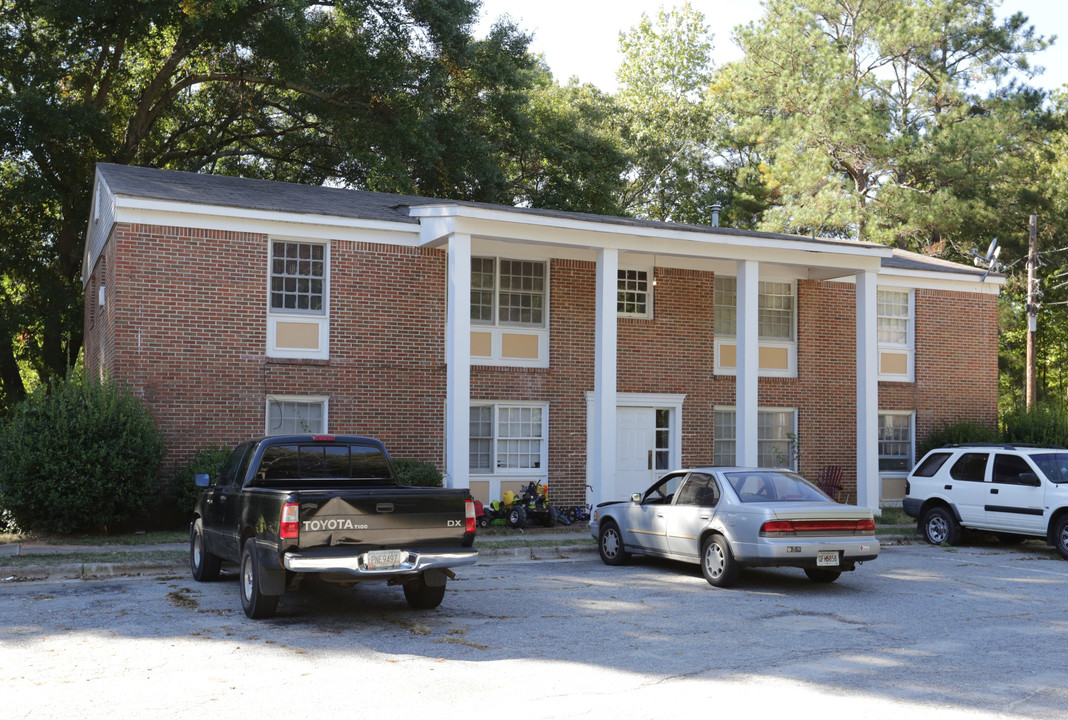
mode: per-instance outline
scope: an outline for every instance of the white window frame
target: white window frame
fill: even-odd
[[[280,358],[329,360],[330,288],[331,262],[331,247],[329,242],[317,241],[301,238],[273,236],[268,238],[266,250],[267,271],[266,287],[267,343],[266,353],[268,357]],[[322,247],[324,268],[323,285],[323,306],[321,310],[313,310],[277,309],[272,307],[272,297],[274,274],[274,244],[277,243],[316,245]],[[314,326],[317,342],[315,348],[299,348],[279,346],[278,341],[279,324],[300,323]]]
[[[470,319],[471,333],[488,333],[490,337],[490,355],[471,355],[472,364],[507,367],[549,368],[551,264],[548,258],[480,253],[473,253],[471,260],[494,260],[493,307],[493,321]],[[502,260],[512,262],[528,262],[541,264],[544,268],[544,286],[542,294],[542,324],[507,322],[502,324],[499,315],[500,279],[500,264]],[[531,335],[537,338],[537,357],[519,358],[505,356],[505,336]]]
[[[719,440],[716,436],[716,413],[729,413],[731,417],[730,428],[736,431],[736,406],[715,406],[713,418],[713,461],[714,465],[732,466],[736,465],[736,437]],[[758,435],[763,427],[760,423],[760,417],[771,413],[780,414],[789,414],[791,418],[791,429],[787,431],[796,438],[798,431],[798,412],[796,408],[780,407],[758,407]],[[725,463],[721,453],[716,451],[716,445],[720,442],[730,442],[735,445],[729,461]],[[798,459],[796,445],[790,449],[789,463],[785,466],[796,472],[798,465]],[[764,443],[769,441],[782,442],[778,439],[763,438],[758,436],[758,459],[765,453],[761,448]],[[763,467],[781,467],[781,463],[763,463],[758,460]]]
[[[469,472],[472,480],[485,480],[494,477],[507,480],[526,478],[543,480],[548,478],[549,404],[544,402],[500,401],[471,401],[470,408],[492,407],[491,424],[490,468],[486,469],[479,469],[471,466],[469,453]],[[499,445],[502,439],[499,435],[500,410],[525,409],[539,409],[541,413],[541,428],[538,467],[526,468],[508,468],[500,466]]]
[[[916,461],[915,416],[915,411],[888,411],[880,410],[878,414],[878,427],[880,435],[883,427],[883,418],[888,416],[899,417],[904,417],[908,419],[909,426],[908,430],[909,434],[908,444],[909,450],[905,470],[879,470],[880,477],[903,477],[908,475]],[[882,439],[878,437],[877,442],[878,461],[880,461],[885,457],[900,457],[896,456],[883,455],[879,446],[883,443]]]
[[[267,395],[265,399],[265,419],[264,432],[265,436],[270,436],[296,434],[329,434],[329,397],[320,395],[309,396],[305,395]],[[310,429],[305,432],[289,433],[273,433],[271,426],[271,403],[299,403],[309,405],[320,405],[322,416],[322,428],[317,430]]]
[[[620,265],[617,270],[617,316],[626,318],[649,319],[653,318],[653,304],[655,281],[654,268]],[[619,310],[620,295],[626,293],[645,294],[644,304],[645,312],[628,312]],[[625,273],[645,273],[645,291],[628,289],[623,284],[632,281],[628,278],[619,276]],[[634,281],[641,282],[640,278]]]
[[[880,285],[877,289],[877,317],[876,328],[879,356],[878,380],[883,381],[913,382],[915,373],[915,291],[910,288]],[[878,338],[884,318],[893,320],[899,316],[878,315],[879,305],[878,296],[882,293],[902,293],[907,295],[908,307],[906,338],[906,343],[884,342]],[[881,372],[881,351],[886,351],[905,354],[907,358],[907,372],[903,374],[889,374]]]
[[[797,279],[767,277],[759,280],[758,291],[758,333],[760,325],[760,299],[767,296],[763,289],[767,283],[790,284],[792,296],[791,340],[785,340],[758,336],[758,348],[778,348],[787,350],[787,369],[758,369],[758,377],[797,377],[798,297]],[[732,345],[737,349],[736,332],[725,332],[716,327],[714,321],[713,325],[714,341],[714,374],[730,376],[736,375],[737,367],[721,365],[721,345]],[[719,282],[723,279],[729,279],[735,282],[734,304],[727,306],[733,308],[733,317],[736,317],[737,305],[736,276],[726,275],[717,275],[715,279],[716,287],[720,288]],[[721,303],[715,303],[715,290],[712,298],[714,303],[713,316]]]

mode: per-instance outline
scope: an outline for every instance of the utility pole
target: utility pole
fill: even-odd
[[[1037,272],[1038,263],[1037,242],[1037,215],[1031,215],[1029,221],[1029,249],[1027,265],[1027,297],[1026,310],[1028,325],[1028,331],[1026,337],[1026,361],[1025,404],[1027,411],[1031,410],[1037,398],[1036,363],[1036,342],[1037,320],[1038,291]]]

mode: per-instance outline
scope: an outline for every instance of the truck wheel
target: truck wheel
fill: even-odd
[[[245,613],[250,619],[260,619],[272,617],[275,613],[280,595],[266,595],[260,592],[259,581],[260,570],[258,558],[254,550],[255,544],[253,540],[247,540],[243,547],[240,566],[240,585],[242,606]]]
[[[1054,527],[1052,536],[1055,548],[1062,558],[1068,559],[1068,515],[1064,515],[1058,519]]]
[[[525,526],[526,522],[526,510],[522,507],[512,508],[508,513],[507,523],[510,528],[521,528]]]
[[[191,527],[190,542],[190,565],[193,578],[200,582],[214,581],[219,577],[221,563],[220,559],[204,549],[203,530],[202,520],[198,518]]]
[[[433,609],[439,606],[443,600],[445,591],[445,583],[439,586],[431,586],[427,585],[424,575],[419,575],[417,578],[404,584],[403,589],[406,600],[412,608],[422,610]]]

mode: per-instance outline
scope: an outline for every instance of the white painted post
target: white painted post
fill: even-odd
[[[446,440],[445,487],[469,487],[470,475],[470,403],[471,333],[470,310],[471,278],[471,237],[466,234],[451,234],[448,241],[447,270],[446,367],[447,375],[446,400]]]
[[[592,420],[589,430],[592,441],[587,444],[592,450],[591,464],[592,476],[586,480],[592,487],[593,503],[617,498],[616,477],[616,403],[617,381],[617,315],[618,249],[602,249],[597,252],[595,330],[595,371]]]
[[[879,511],[880,481],[878,471],[878,360],[877,337],[877,275],[873,272],[861,272],[856,274],[856,304],[857,318],[856,337],[857,359],[857,505]]]
[[[759,465],[758,442],[758,408],[759,332],[758,317],[759,295],[759,262],[747,260],[738,262],[736,309],[737,316],[736,329],[737,354],[736,377],[736,462],[738,466],[753,467]]]

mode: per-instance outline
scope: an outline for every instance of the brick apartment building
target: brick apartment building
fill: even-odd
[[[810,477],[827,464],[841,466],[852,498],[872,508],[898,500],[919,439],[948,420],[995,422],[997,410],[997,295],[1003,280],[970,267],[867,243],[422,198],[100,164],[84,255],[86,368],[126,383],[147,401],[169,445],[168,471],[203,447],[283,432],[357,433],[379,437],[397,457],[424,459],[441,467],[450,486],[467,486],[484,502],[533,479],[548,483],[551,500],[566,505],[628,496],[670,468],[701,464],[792,465]]]

